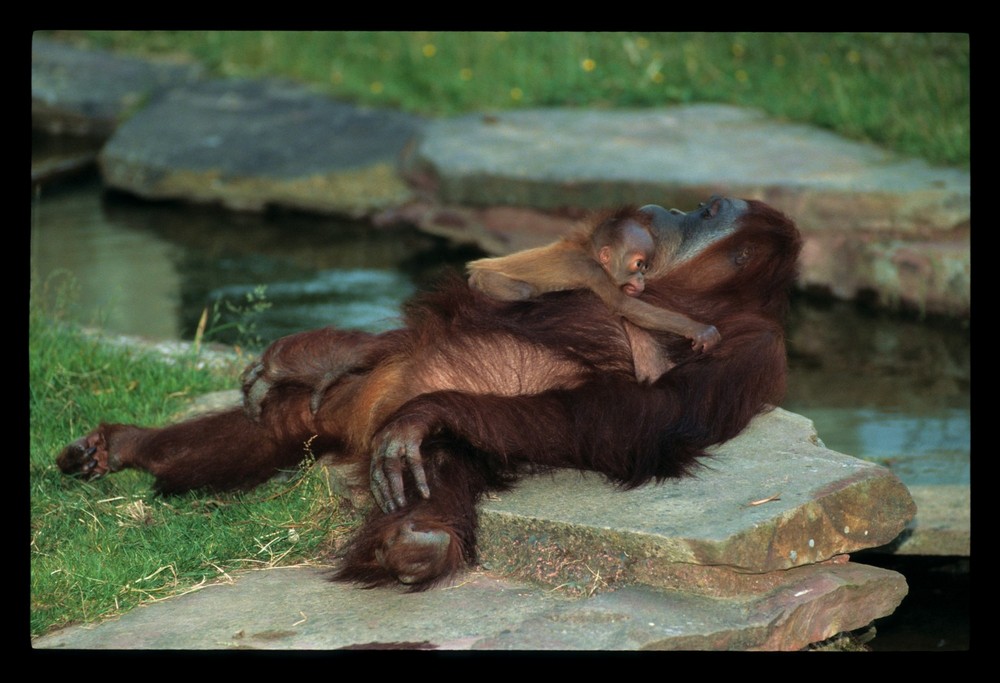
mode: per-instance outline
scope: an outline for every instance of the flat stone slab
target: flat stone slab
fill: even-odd
[[[794,217],[804,236],[801,284],[848,299],[874,291],[883,306],[968,318],[971,307],[971,174],[965,170],[934,166],[810,126],[774,120],[757,111],[724,105],[700,104],[639,111],[521,110],[487,116],[475,115],[428,121],[419,144],[406,157],[403,174],[434,201],[403,208],[398,215],[428,231],[500,254],[543,244],[568,231],[583,209],[654,203],[688,210],[712,194],[762,199]]]
[[[32,641],[33,648],[89,650],[120,649],[193,650],[216,649],[310,650],[315,649],[528,649],[532,650],[741,649],[796,650],[842,632],[864,627],[874,619],[891,613],[906,594],[906,582],[899,573],[847,563],[800,568],[786,573],[786,581],[768,594],[749,600],[721,600],[635,586],[589,598],[575,598],[547,589],[470,571],[452,586],[413,595],[389,589],[365,590],[326,581],[327,570],[301,567],[257,571],[238,575],[234,581],[134,609],[120,618],[93,626],[67,628]]]
[[[915,230],[919,228],[947,229],[969,220],[971,177],[965,170],[933,167],[920,160],[904,158],[875,146],[851,141],[817,127],[774,120],[759,111],[724,105],[700,104],[638,111],[569,109],[518,110],[489,116],[471,115],[429,121],[408,163],[412,173],[430,174],[437,183],[437,198],[445,205],[603,208],[617,204],[675,200],[682,209],[715,193],[762,198],[783,207],[802,221],[807,232],[818,215],[836,218],[842,229],[869,228]]]
[[[32,127],[53,134],[66,134],[104,138],[110,136],[123,118],[137,109],[153,96],[170,88],[195,81],[202,76],[203,70],[200,65],[159,62],[117,55],[104,51],[82,49],[42,38],[33,37],[31,60]]]
[[[768,588],[768,573],[821,562],[864,549],[884,545],[896,538],[917,512],[908,490],[889,469],[826,449],[817,438],[811,420],[778,408],[755,419],[741,435],[721,446],[696,476],[621,492],[596,475],[568,470],[524,479],[514,491],[482,503],[479,548],[487,567],[542,581],[585,589],[592,583],[638,582],[713,595],[735,595]]]
[[[435,201],[405,208],[400,214],[433,234],[477,244],[490,253],[502,254],[543,244],[566,232],[584,209],[655,203],[686,210],[713,194],[761,199],[794,217],[804,236],[801,285],[825,290],[846,300],[875,291],[881,305],[968,318],[971,307],[971,174],[966,170],[937,167],[813,127],[774,120],[759,112],[726,105],[700,104],[640,111],[557,109],[522,110],[487,116],[475,115],[428,121],[419,144],[407,158],[403,173]]]
[[[300,86],[276,81],[215,80],[179,87],[157,98],[120,126],[100,155],[100,167],[106,185],[151,199],[169,199],[218,204],[237,210],[258,211],[273,206],[361,217],[408,201],[412,194],[396,171],[397,157],[415,135],[421,123],[417,117],[391,110],[365,109],[320,96]]]

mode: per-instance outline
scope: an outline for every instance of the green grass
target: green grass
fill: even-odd
[[[191,58],[202,63],[216,76],[286,76],[347,100],[434,115],[528,107],[646,107],[695,102],[721,102],[760,108],[777,117],[806,122],[942,164],[968,165],[970,154],[970,40],[965,34],[751,33],[669,33],[537,32],[533,33],[407,32],[126,32],[61,32],[60,38],[136,54]]]
[[[30,506],[31,512],[31,632],[33,636],[75,622],[90,622],[116,615],[137,605],[224,579],[234,570],[286,564],[327,557],[331,541],[354,521],[341,513],[321,468],[304,469],[285,482],[271,483],[246,494],[155,497],[150,475],[126,471],[89,483],[60,474],[54,457],[65,444],[87,432],[103,420],[155,425],[166,423],[193,397],[217,389],[237,387],[237,366],[223,370],[204,369],[193,354],[170,363],[135,349],[117,349],[62,323],[34,300],[29,313]]]

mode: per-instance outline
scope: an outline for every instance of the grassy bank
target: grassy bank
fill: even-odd
[[[118,614],[137,605],[222,580],[233,570],[294,563],[328,555],[326,545],[345,523],[320,468],[295,474],[290,480],[267,485],[247,494],[155,497],[150,476],[134,472],[124,472],[90,483],[63,476],[55,466],[54,457],[65,444],[105,420],[154,425],[165,423],[192,398],[210,391],[237,386],[237,365],[223,370],[205,368],[196,355],[178,357],[171,363],[138,349],[114,349],[59,322],[58,317],[33,304],[29,317],[29,477],[31,517],[31,634],[36,635],[69,623],[95,621]]]
[[[308,83],[334,96],[377,106],[389,106],[432,115],[548,106],[645,107],[694,102],[723,102],[760,108],[778,117],[811,123],[856,139],[867,140],[938,163],[968,165],[970,153],[970,38],[961,34],[754,33],[436,32],[135,32],[61,32],[60,38],[131,53],[195,59],[207,66],[212,74],[228,76],[284,76]]]

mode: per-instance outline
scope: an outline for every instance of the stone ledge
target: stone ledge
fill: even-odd
[[[315,95],[304,88],[281,82],[228,80],[203,82],[178,87],[156,98],[119,127],[98,158],[106,185],[146,198],[220,204],[239,211],[262,211],[272,206],[359,217],[405,203],[413,195],[396,172],[396,161],[404,146],[415,136],[421,121],[416,117],[395,111],[364,109]]]
[[[32,61],[31,76],[32,127],[51,134],[106,138],[112,134],[121,121],[157,94],[176,86],[196,81],[204,73],[200,65],[159,62],[123,56],[97,50],[86,50],[33,36],[31,56]]]
[[[718,448],[696,476],[621,492],[594,474],[566,470],[527,478],[514,490],[481,504],[479,544],[483,561],[491,568],[550,583],[585,588],[597,573],[607,584],[642,582],[717,596],[743,592],[762,579],[746,577],[834,560],[839,556],[887,544],[901,532],[917,511],[906,487],[888,469],[823,448],[809,420],[778,408],[755,419],[741,435]]]
[[[296,567],[241,573],[221,584],[135,609],[116,619],[95,625],[69,627],[31,641],[33,649],[114,650],[212,650],[425,649],[629,650],[646,649],[699,650],[797,650],[841,632],[864,627],[874,619],[892,612],[906,592],[906,581],[896,572],[850,564],[806,567],[787,572],[788,582],[766,595],[750,600],[722,600],[635,585],[589,598],[571,598],[563,594],[479,572],[469,572],[452,586],[412,595],[389,589],[364,590],[327,581],[328,568]],[[268,609],[260,609],[265,595]]]

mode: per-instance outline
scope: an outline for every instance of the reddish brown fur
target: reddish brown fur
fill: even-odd
[[[475,557],[476,503],[484,492],[509,486],[522,467],[571,467],[598,471],[625,488],[686,473],[708,446],[736,436],[752,417],[781,399],[785,382],[784,317],[799,250],[799,233],[788,219],[763,204],[753,202],[738,231],[647,285],[647,301],[716,323],[724,341],[706,353],[694,353],[686,339],[670,334],[650,335],[668,352],[675,366],[652,385],[636,383],[629,342],[621,324],[594,295],[582,291],[553,293],[531,302],[497,302],[454,281],[408,306],[405,328],[378,336],[324,330],[302,333],[273,345],[259,374],[280,366],[290,374],[271,374],[257,422],[239,409],[154,430],[107,424],[66,448],[58,460],[63,471],[91,476],[131,466],[153,472],[162,492],[202,488],[250,488],[301,459],[307,439],[313,452],[334,451],[367,474],[372,453],[381,445],[416,433],[432,495],[423,500],[407,473],[407,503],[392,513],[375,512],[346,552],[339,577],[371,586],[404,581],[418,591],[453,573]],[[329,372],[344,364],[337,358],[365,359],[322,388],[319,403],[313,395]],[[744,267],[733,268],[733,254],[749,256]]]

